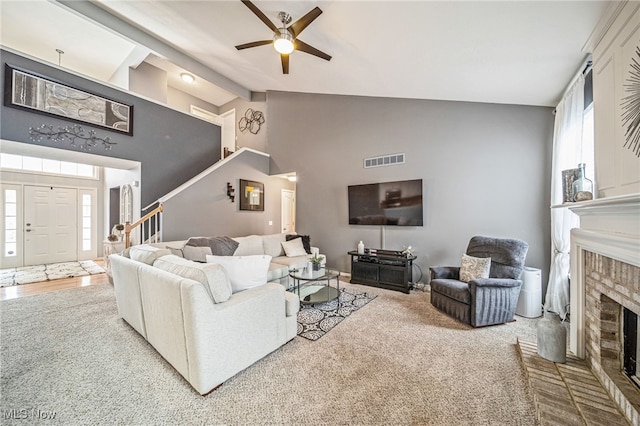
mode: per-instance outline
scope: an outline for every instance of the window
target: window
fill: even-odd
[[[98,171],[96,166],[69,162],[31,157],[4,153],[0,153],[0,169],[20,170],[39,173],[97,179],[98,175]]]
[[[13,189],[6,189],[4,192],[4,207],[5,212],[4,235],[4,257],[13,257],[17,256],[17,190]]]
[[[92,249],[92,243],[91,239],[92,231],[92,202],[90,194],[82,194],[82,250],[87,251]]]

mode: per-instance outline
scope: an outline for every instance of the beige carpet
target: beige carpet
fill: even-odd
[[[132,329],[118,317],[112,287],[106,284],[1,302],[1,391],[0,411],[38,409],[54,411],[57,417],[45,424],[127,424],[146,425],[169,424],[228,424],[247,425],[272,424],[442,425],[535,425],[534,404],[515,348],[516,338],[535,342],[535,321],[518,317],[518,322],[473,330],[438,312],[429,304],[429,292],[414,291],[410,295],[367,287],[344,284],[348,288],[378,294],[377,298],[348,317],[317,342],[299,337],[234,377],[210,395],[201,397]],[[5,417],[2,424],[25,424],[23,420],[14,420]]]

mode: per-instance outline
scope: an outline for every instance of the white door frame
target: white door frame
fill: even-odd
[[[52,186],[52,185],[15,182],[1,182],[0,188],[0,269],[16,267],[24,266],[24,186]],[[98,217],[101,212],[99,211],[98,188],[83,187],[64,185],[53,185],[55,187],[76,189],[78,191],[77,208],[77,247],[76,254],[77,260],[83,260],[96,259],[99,246],[102,242],[98,240]],[[5,251],[5,189],[12,189],[17,191],[17,217],[17,230],[16,240],[17,246],[16,255],[7,257]],[[91,213],[91,250],[82,250],[82,196],[85,194],[91,195],[92,202]]]
[[[296,197],[295,190],[283,189],[281,191],[281,232],[295,232],[296,228]],[[290,210],[291,229],[285,230],[284,227],[286,221],[285,218],[285,214],[286,210]],[[290,204],[286,201],[291,198],[292,202]],[[290,193],[291,197],[290,198],[285,195]]]

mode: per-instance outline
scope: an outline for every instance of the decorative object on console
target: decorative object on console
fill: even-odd
[[[5,106],[28,110],[33,112],[56,116],[133,136],[133,106],[114,101],[67,85],[27,70],[20,69],[5,63]]]
[[[79,125],[59,127],[57,131],[51,125],[43,124],[37,128],[29,127],[29,136],[34,142],[41,142],[44,138],[59,143],[69,142],[71,146],[78,147],[82,150],[89,151],[100,142],[105,150],[111,150],[113,145],[118,143],[112,142],[109,137],[101,138],[96,136],[95,130],[91,129],[87,132]]]
[[[635,52],[635,57],[631,58],[629,74],[628,78],[626,79],[627,83],[623,85],[624,91],[628,95],[622,98],[621,106],[623,111],[622,115],[623,127],[625,126],[625,136],[626,140],[624,147],[632,150],[638,158],[640,155],[640,63],[640,47],[636,47]]]
[[[258,133],[261,127],[265,122],[264,114],[260,111],[256,111],[250,108],[248,108],[243,117],[239,120],[238,125],[240,131],[243,132],[248,131],[254,135]]]
[[[364,245],[363,241],[359,241],[359,243],[357,245],[357,253],[360,254],[364,254]]]
[[[593,199],[593,185],[592,181],[585,176],[585,163],[580,163],[578,166],[577,179],[573,182],[572,187],[573,201],[579,202],[580,201],[585,201]]]
[[[227,182],[227,195],[233,204],[235,197],[235,191],[230,182]]]
[[[577,177],[578,169],[568,169],[562,171],[563,198],[563,203],[570,202],[574,201],[573,187],[573,183]]]
[[[260,211],[264,211],[264,184],[259,182],[248,180],[240,179],[240,191],[241,195],[240,202],[240,210]]]

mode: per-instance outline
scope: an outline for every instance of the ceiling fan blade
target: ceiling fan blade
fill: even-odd
[[[249,48],[256,47],[273,43],[273,40],[264,40],[260,41],[257,41],[243,44],[235,46],[237,50],[240,50]]]
[[[282,64],[283,74],[289,74],[289,55],[287,54],[281,54],[281,60]]]
[[[282,61],[282,74],[289,74],[289,55],[286,55],[282,53],[281,55],[280,53],[280,58]]]
[[[319,57],[328,61],[330,61],[332,57],[329,55],[305,43],[298,39],[294,40],[294,49],[300,51]]]
[[[274,32],[278,32],[277,26],[256,6],[252,2],[248,0],[241,0],[243,4],[247,7],[266,25]]]
[[[315,8],[299,19],[288,27],[289,32],[295,37],[296,37],[312,22],[323,12],[319,7],[315,7]]]

